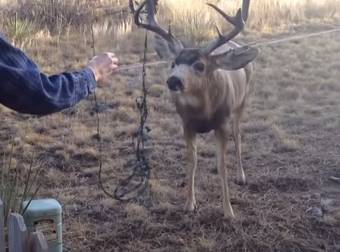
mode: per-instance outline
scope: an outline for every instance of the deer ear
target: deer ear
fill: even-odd
[[[228,70],[237,70],[243,68],[257,57],[259,53],[258,49],[246,46],[242,47],[235,48],[226,52],[222,54],[214,55],[212,57],[214,64],[215,68],[220,68]]]
[[[183,47],[180,41],[178,44],[178,45],[171,46],[166,40],[161,37],[157,35],[155,35],[154,38],[154,48],[156,52],[161,59],[174,59],[176,56],[179,50],[181,50]]]

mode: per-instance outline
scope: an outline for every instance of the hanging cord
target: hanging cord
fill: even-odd
[[[134,169],[131,175],[125,179],[121,181],[112,194],[105,187],[102,180],[103,160],[103,154],[102,141],[100,129],[100,118],[98,108],[98,102],[95,90],[94,93],[94,98],[97,127],[96,139],[98,140],[99,156],[99,169],[98,174],[99,186],[104,193],[111,198],[121,201],[129,201],[135,199],[142,200],[141,197],[145,195],[149,187],[150,169],[149,163],[146,156],[145,148],[145,144],[147,140],[147,133],[151,130],[145,125],[148,117],[148,108],[147,101],[148,91],[146,85],[146,72],[147,60],[148,38],[146,32],[145,36],[144,49],[144,54],[142,68],[142,89],[143,93],[142,96],[136,99],[136,103],[140,114],[140,124],[135,137],[137,138],[136,151],[136,161]],[[96,56],[95,43],[95,39],[93,27],[93,22],[91,28],[92,42],[93,56]]]
[[[315,37],[323,36],[323,35],[335,33],[340,32],[340,27],[336,27],[331,29],[325,30],[318,32],[309,33],[300,35],[289,36],[287,37],[276,39],[268,40],[253,42],[243,45],[244,46],[258,47],[267,46],[278,44],[291,41],[296,41],[310,38]],[[118,72],[122,72],[127,70],[131,70],[138,69],[143,67],[143,63],[134,63],[136,64],[132,64],[120,66],[117,70]],[[168,63],[172,60],[164,61],[166,60],[160,60],[158,61],[150,62],[146,63],[146,66],[156,66],[170,64]]]
[[[276,39],[264,41],[254,42],[248,44],[248,46],[257,47],[272,45],[281,43],[286,42],[292,41],[296,41],[309,38],[322,36],[328,34],[339,32],[340,32],[340,27],[336,27],[331,29],[321,31],[319,32],[314,32],[306,34],[291,36],[285,37],[280,39]]]
[[[99,164],[98,179],[98,183],[101,190],[108,196],[114,199],[114,195],[109,192],[104,186],[102,180],[103,157],[102,144],[102,140],[100,128],[100,119],[98,102],[96,92],[96,88],[93,93],[94,97],[94,103],[96,118],[96,133],[95,138],[96,138],[98,142],[99,156]],[[94,31],[93,26],[93,20],[91,23],[91,27],[92,46],[91,44],[92,50],[92,56],[95,57],[96,55],[96,48]]]
[[[136,104],[139,111],[140,117],[140,124],[136,134],[136,161],[134,169],[132,174],[127,178],[121,181],[116,188],[114,192],[115,199],[122,201],[129,201],[135,199],[142,200],[141,196],[142,197],[146,195],[148,188],[149,190],[150,166],[148,160],[146,156],[145,144],[148,139],[147,133],[150,132],[150,128],[146,127],[146,123],[148,116],[148,102],[147,104],[148,91],[146,85],[146,70],[147,60],[148,40],[147,31],[145,34],[144,48],[144,52],[142,70],[142,95],[136,99]]]

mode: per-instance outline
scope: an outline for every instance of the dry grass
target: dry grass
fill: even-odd
[[[255,81],[257,87],[242,124],[243,131],[244,165],[249,184],[243,188],[232,182],[236,173],[233,144],[230,140],[228,152],[232,202],[237,214],[236,220],[224,220],[222,210],[220,180],[216,173],[213,135],[199,137],[199,167],[197,177],[197,198],[199,207],[197,213],[185,213],[182,209],[184,204],[185,172],[185,146],[179,126],[180,121],[171,102],[165,83],[168,67],[156,66],[148,70],[148,84],[150,88],[150,115],[148,124],[152,129],[150,134],[152,177],[150,182],[152,187],[152,206],[147,208],[134,203],[124,204],[107,198],[98,188],[98,153],[96,137],[96,123],[93,101],[84,101],[74,108],[48,117],[38,118],[20,115],[0,106],[0,153],[8,153],[10,138],[15,135],[17,146],[14,158],[22,165],[23,173],[27,172],[27,153],[36,152],[44,167],[40,197],[52,197],[58,199],[64,206],[64,245],[66,251],[280,251],[336,251],[340,236],[339,222],[331,218],[314,219],[305,212],[310,207],[320,207],[320,198],[329,174],[340,173],[339,144],[340,110],[338,105],[340,97],[339,52],[339,33],[327,36],[261,48],[261,55],[256,62]],[[131,139],[137,128],[138,117],[134,99],[140,94],[140,71],[134,70],[115,75],[112,80],[113,86],[98,90],[97,94],[102,110],[100,114],[104,153],[104,184],[112,191],[120,179],[131,173],[131,160],[135,159]],[[86,64],[92,53],[89,28],[85,26],[58,34],[45,30],[40,31],[23,45],[26,51],[46,72],[51,73],[80,68]],[[116,51],[123,65],[140,61],[143,41],[142,32],[129,33],[129,29],[123,29],[119,37],[114,36],[115,30],[99,26],[95,27],[97,51]],[[249,31],[243,39],[262,38],[252,30],[258,30],[253,13]],[[271,29],[292,24],[288,14],[282,11],[282,18],[282,22],[270,25]],[[305,1],[287,1],[295,6],[301,3],[305,16],[299,16],[302,23],[308,18]],[[315,31],[326,25],[302,27],[299,32]],[[332,15],[325,11],[322,18],[324,22]],[[257,3],[265,0],[253,0],[252,14]],[[336,1],[320,1],[320,4],[332,4]],[[154,53],[150,50],[149,59],[155,59]],[[231,1],[230,8],[236,8],[235,2]]]
[[[304,23],[317,20],[328,21],[340,16],[340,0],[327,0],[323,1],[313,0],[290,0],[286,1],[276,0],[253,0],[251,4],[249,20],[247,24],[247,29],[267,32],[270,33],[276,33],[279,31],[285,30],[293,25]],[[166,23],[169,23],[177,29],[184,32],[186,38],[189,35],[191,39],[202,40],[212,37],[216,35],[214,27],[216,24],[225,28],[225,23],[217,13],[206,5],[206,0],[169,0],[167,1],[161,1],[161,12],[160,16],[166,17]],[[235,13],[241,6],[241,1],[237,0],[224,1],[218,0],[210,1],[230,13]]]
[[[0,6],[7,7],[4,16],[12,17],[9,22],[13,24],[15,16],[21,22],[33,23],[38,27],[46,27],[51,31],[57,32],[71,25],[82,26],[90,24],[94,18],[93,14],[98,17],[110,15],[119,9],[126,9],[128,2],[127,0],[108,0],[102,1],[80,0],[64,1],[60,0],[36,1],[28,0],[16,5],[14,1],[1,0]],[[251,4],[250,17],[247,25],[249,30],[253,30],[271,33],[275,33],[292,28],[292,26],[308,22],[313,22],[318,21],[329,22],[340,17],[340,0],[326,0],[322,1],[314,0],[290,0],[286,1],[274,0],[253,0]],[[192,41],[202,41],[215,36],[215,25],[221,26],[226,29],[226,24],[216,12],[207,6],[205,0],[164,0],[159,2],[161,7],[159,15],[164,23],[171,25]],[[210,1],[216,4],[223,9],[231,13],[235,13],[240,6],[240,0],[232,0],[228,1],[216,0]],[[119,35],[123,32],[130,32],[132,24],[130,21],[125,20],[121,23],[116,24],[114,32]],[[109,29],[113,29],[107,21],[97,27],[97,31]],[[96,10],[105,10],[106,8],[109,12],[102,11],[96,12]],[[1,22],[4,22],[2,17]]]
[[[98,188],[98,154],[96,138],[96,121],[93,112],[93,103],[85,101],[69,111],[42,118],[31,118],[2,109],[0,130],[1,148],[6,153],[10,134],[17,137],[16,161],[26,164],[25,154],[35,150],[44,164],[43,189],[39,196],[57,198],[64,205],[64,248],[69,251],[290,251],[333,251],[340,235],[338,222],[330,215],[323,219],[315,220],[305,213],[308,208],[320,205],[320,194],[329,174],[338,171],[339,158],[336,152],[339,141],[339,109],[337,105],[340,98],[338,60],[340,51],[337,34],[309,40],[288,43],[261,49],[261,57],[257,60],[255,77],[256,89],[244,120],[244,164],[249,183],[245,188],[232,183],[236,172],[233,168],[235,163],[233,143],[229,144],[229,164],[232,199],[238,217],[233,221],[223,219],[219,178],[216,174],[213,137],[209,135],[199,138],[199,167],[197,177],[197,197],[199,208],[196,213],[190,214],[183,212],[185,180],[184,143],[179,126],[180,122],[164,85],[167,69],[159,66],[149,70],[148,81],[151,92],[149,102],[151,110],[148,124],[151,128],[152,206],[145,208],[134,203],[124,204],[108,199]],[[130,161],[134,159],[132,137],[137,127],[137,113],[134,100],[139,95],[140,71],[131,71],[114,76],[112,88],[99,89],[97,95],[104,111],[100,113],[104,148],[104,185],[113,190],[119,179],[131,173]],[[83,40],[90,35],[85,31],[80,34],[70,33],[60,37],[60,42],[56,43],[53,35],[47,40],[42,37],[27,45],[27,52],[48,72],[57,72],[66,69],[75,69],[85,64],[91,53],[90,43]],[[134,32],[114,46],[103,39],[97,41],[97,51],[115,50],[125,63],[134,63],[140,60],[143,38]]]

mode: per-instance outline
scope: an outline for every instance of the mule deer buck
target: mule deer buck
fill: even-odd
[[[202,48],[185,48],[182,42],[175,37],[170,30],[166,30],[159,26],[155,17],[156,11],[155,0],[146,0],[135,9],[133,0],[130,0],[130,7],[134,15],[134,20],[137,26],[155,33],[155,49],[160,58],[173,60],[171,73],[167,81],[176,109],[182,120],[184,132],[188,153],[188,184],[186,209],[192,211],[196,208],[196,204],[194,188],[194,181],[197,164],[197,153],[196,134],[215,131],[217,146],[217,165],[222,184],[224,217],[235,217],[230,201],[226,167],[227,127],[227,122],[232,119],[233,134],[235,141],[238,171],[238,180],[245,185],[246,180],[242,165],[241,156],[240,118],[244,110],[246,101],[251,89],[250,82],[253,69],[251,62],[257,57],[258,53],[257,49],[239,45],[231,41],[235,37],[242,31],[248,16],[250,0],[243,0],[242,9],[238,10],[236,16],[230,16],[213,4],[207,4],[217,11],[224,19],[232,24],[234,28],[230,33],[223,34],[217,29],[218,37]],[[146,8],[146,17],[144,21],[141,15]],[[217,52],[222,48],[222,52]]]

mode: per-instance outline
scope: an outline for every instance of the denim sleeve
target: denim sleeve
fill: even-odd
[[[10,45],[0,34],[0,103],[18,112],[39,115],[45,115],[60,111],[67,108],[71,107],[94,92],[96,87],[96,83],[92,69],[86,68],[78,72],[64,73],[56,75],[48,76],[41,72],[36,64],[31,60],[20,50]]]

